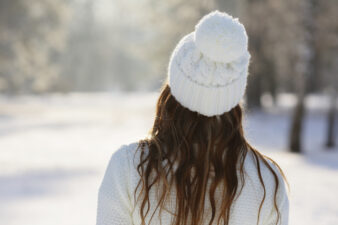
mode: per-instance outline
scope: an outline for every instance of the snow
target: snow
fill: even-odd
[[[110,156],[120,145],[143,138],[151,127],[158,93],[72,93],[67,95],[55,94],[40,96],[0,97],[0,225],[7,225],[89,225],[95,224],[97,191]],[[290,225],[338,225],[338,149],[323,149],[326,128],[325,111],[327,107],[327,100],[321,96],[310,96],[307,100],[307,105],[310,110],[307,114],[304,129],[304,142],[305,154],[299,155],[287,152],[287,135],[289,127],[290,109],[295,103],[294,96],[285,94],[278,97],[277,106],[268,105],[264,111],[249,111],[245,113],[245,131],[249,141],[257,148],[277,161],[284,170],[291,186],[290,201]]]

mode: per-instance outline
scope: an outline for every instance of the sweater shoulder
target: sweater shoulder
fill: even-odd
[[[117,189],[119,188],[115,185],[119,183],[119,187],[123,189],[125,188],[128,194],[132,193],[131,192],[131,187],[132,181],[134,174],[132,167],[132,153],[137,149],[138,142],[129,142],[131,143],[121,145],[113,151],[111,155],[107,166],[105,172],[103,180],[100,187],[100,192],[105,194],[105,190],[112,190],[111,186]],[[111,194],[107,194],[107,196],[111,196]]]
[[[123,163],[130,162],[132,159],[132,157],[136,151],[136,150],[138,147],[138,141],[135,141],[124,144],[121,145],[113,152],[111,157],[116,161],[125,162]]]
[[[130,143],[120,145],[116,151],[115,150],[114,154],[122,155],[126,155],[128,158],[130,154],[131,156],[131,153],[134,153],[138,146],[139,142],[140,141],[134,141],[132,142],[128,142]]]
[[[127,169],[128,167],[129,172],[132,172],[132,167],[134,166],[135,168],[135,155],[137,154],[137,150],[139,145],[139,141],[133,141],[128,143],[120,145],[113,153],[111,159],[111,161],[119,162],[119,164],[124,164],[124,166],[120,168],[122,169],[123,168]]]

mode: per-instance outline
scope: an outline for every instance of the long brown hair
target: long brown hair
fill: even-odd
[[[258,166],[258,173],[260,181],[264,189],[263,197],[259,209],[257,224],[266,193],[265,187],[260,169],[259,158],[269,168],[276,182],[276,189],[274,195],[274,205],[277,211],[277,225],[280,218],[280,213],[276,201],[277,190],[279,185],[277,174],[266,160],[271,160],[285,177],[279,166],[270,158],[262,154],[250,145],[245,139],[242,124],[243,111],[240,103],[230,111],[218,116],[207,117],[187,109],[180,104],[171,93],[169,85],[165,82],[157,102],[156,115],[153,126],[149,133],[149,137],[139,141],[138,147],[140,151],[140,162],[137,167],[140,179],[134,193],[135,201],[141,200],[140,213],[143,225],[145,225],[145,218],[149,212],[150,207],[149,194],[150,189],[156,184],[163,184],[157,189],[162,190],[156,209],[160,208],[160,214],[164,207],[165,201],[169,194],[171,188],[175,186],[176,196],[176,208],[174,220],[172,225],[201,224],[203,219],[205,195],[208,194],[211,207],[210,225],[217,219],[217,224],[229,224],[230,207],[235,199],[238,188],[242,188],[244,184],[243,166],[245,157],[248,151],[252,151]],[[219,215],[216,219],[216,204],[215,195],[216,189],[221,183],[224,187]],[[237,165],[240,165],[240,176],[237,175]],[[198,151],[193,151],[193,144],[197,147]],[[206,185],[211,178],[210,189]],[[137,191],[141,186],[141,192],[136,196]],[[147,145],[149,151],[145,151]],[[177,162],[176,171],[174,166]],[[152,213],[151,219],[156,212]],[[212,171],[214,175],[210,176]]]

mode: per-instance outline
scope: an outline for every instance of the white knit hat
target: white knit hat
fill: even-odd
[[[239,103],[244,94],[246,87],[250,55],[248,51],[248,38],[244,27],[237,19],[225,13],[214,11],[203,17],[195,27],[195,31],[183,37],[177,45],[171,56],[168,69],[168,81],[172,94],[179,103],[192,111],[195,111],[206,116],[213,116],[222,114],[229,111]]]

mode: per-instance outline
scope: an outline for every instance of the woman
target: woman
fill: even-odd
[[[122,146],[112,155],[99,190],[97,214],[97,225],[148,225],[152,224],[175,225],[225,224],[232,225],[259,225],[288,224],[289,202],[283,172],[273,160],[263,155],[249,144],[244,137],[242,122],[243,113],[240,101],[244,94],[246,87],[250,55],[247,49],[248,40],[244,26],[236,19],[225,13],[215,11],[203,17],[195,27],[195,31],[183,37],[174,50],[169,63],[168,76],[158,99],[154,124],[148,138]]]

